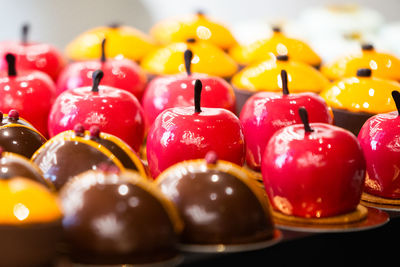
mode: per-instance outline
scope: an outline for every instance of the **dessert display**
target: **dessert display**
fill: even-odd
[[[24,24],[22,28],[22,35],[20,41],[4,41],[0,42],[0,70],[8,70],[8,63],[4,57],[8,54],[13,54],[16,58],[16,68],[19,70],[25,70],[30,71],[37,70],[47,74],[55,81],[66,63],[63,54],[55,47],[49,44],[30,41],[28,37],[29,30],[30,28],[28,24]]]
[[[315,219],[309,222],[322,223],[348,223],[365,219],[367,212],[365,207],[360,207],[359,204],[365,180],[365,162],[361,148],[355,136],[348,131],[333,125],[322,123],[309,123],[306,108],[300,107],[299,114],[303,123],[285,127],[279,130],[272,136],[267,145],[264,152],[261,169],[266,191],[278,218],[295,221],[298,217],[300,222],[307,222],[303,219]],[[326,218],[334,218],[331,220],[317,220]],[[347,214],[344,219],[339,216]]]
[[[267,144],[272,135],[278,130],[286,126],[302,123],[297,113],[299,107],[305,107],[310,113],[310,122],[319,122],[333,124],[333,118],[330,109],[322,98],[316,94],[312,93],[297,93],[289,94],[288,83],[288,79],[286,70],[282,70],[280,76],[282,83],[282,93],[272,92],[259,92],[249,98],[246,102],[240,114],[240,121],[242,125],[246,143],[246,162],[249,167],[256,170],[260,170],[262,155]]]
[[[41,133],[45,136],[47,136],[47,120],[50,109],[55,96],[55,84],[48,75],[43,72],[34,70],[25,70],[25,71],[17,69],[16,55],[8,54],[4,57],[8,64],[8,68],[7,72],[0,73],[0,112],[7,113],[12,109],[17,109],[21,116],[27,120]]]
[[[175,204],[184,223],[181,241],[184,247],[189,245],[186,249],[190,249],[190,245],[206,246],[223,244],[225,246],[260,242],[273,239],[275,234],[274,229],[274,224],[267,198],[242,167],[219,159],[217,153],[211,151],[206,154],[204,159],[197,159],[180,162],[161,173],[156,182],[162,193],[166,196]]]
[[[108,86],[99,85],[103,77],[104,73],[100,70],[93,71],[93,85],[74,89],[70,89],[59,95],[56,99],[51,109],[48,120],[49,134],[52,137],[64,131],[73,129],[76,124],[81,123],[86,129],[93,125],[97,125],[101,131],[117,136],[125,142],[136,151],[138,151],[143,140],[145,131],[145,119],[142,107],[136,97],[127,91]]]
[[[182,223],[174,206],[168,199],[164,197],[155,185],[147,181],[136,172],[119,172],[109,166],[103,169],[89,171],[82,173],[70,180],[60,192],[61,204],[64,210],[63,226],[66,236],[70,256],[74,262],[86,264],[142,264],[156,262],[163,262],[177,256],[177,240],[182,228]]]
[[[105,54],[110,58],[119,57],[123,57],[135,61],[140,61],[146,54],[155,49],[155,45],[151,38],[142,32],[134,28],[128,26],[124,26],[116,24],[93,28],[81,34],[69,43],[66,48],[66,54],[69,59],[76,61],[95,59],[99,59],[101,56],[101,48],[102,42],[106,37],[107,43]]]
[[[83,61],[71,63],[64,68],[57,81],[57,95],[69,89],[73,89],[86,86],[90,86],[92,83],[92,74],[95,70],[100,69],[104,72],[104,77],[101,84],[125,90],[136,96],[139,101],[142,96],[147,80],[145,73],[140,68],[137,64],[130,60],[122,58],[116,59],[112,58],[108,58],[105,49],[107,45],[106,39],[103,39],[101,47],[101,56],[96,60]]]
[[[375,114],[389,112],[396,109],[394,102],[391,97],[391,92],[394,90],[400,90],[400,84],[395,81],[386,80],[372,76],[373,72],[371,69],[359,69],[357,72],[357,76],[343,79],[336,82],[326,89],[320,94],[332,109],[335,120],[335,125],[345,128],[357,135],[362,126],[367,119]]]
[[[218,47],[208,42],[191,38],[190,38],[183,42],[178,42],[170,44],[150,52],[141,62],[142,68],[152,76],[174,74],[185,72],[184,52],[189,49],[193,52],[192,67],[192,71],[198,73],[203,73],[224,78],[229,80],[238,70],[238,65],[228,54]]]
[[[114,145],[115,138],[111,139],[109,135],[102,134],[102,139],[97,131],[95,132],[92,127],[92,134],[85,132],[82,124],[76,124],[74,131],[66,131],[59,134],[52,138],[36,151],[31,160],[41,169],[44,179],[58,190],[74,176],[91,169],[96,170],[102,164],[114,165],[118,169],[123,170],[124,166],[121,161],[126,162],[126,155],[122,154],[121,160],[117,157],[123,152],[126,153],[121,146],[118,148],[121,143]],[[143,175],[143,168],[137,159],[131,158],[134,163],[137,170]],[[128,157],[133,155],[128,153]]]
[[[171,18],[162,21],[153,26],[150,32],[154,39],[158,42],[165,45],[170,43],[179,42],[183,42],[189,38],[194,38],[200,40],[207,41],[219,47],[224,50],[227,50],[236,44],[236,40],[227,27],[211,18],[202,12],[200,11],[195,14],[188,15],[183,17]]]
[[[243,130],[239,120],[233,113],[225,109],[217,108],[206,108],[200,106],[202,83],[200,80],[196,80],[194,86],[194,101],[195,105],[191,107],[177,107],[168,109],[159,114],[148,133],[147,140],[147,157],[150,173],[153,178],[157,178],[158,175],[167,168],[181,161],[186,160],[202,158],[211,150],[215,151],[221,159],[240,165],[243,165],[245,157],[245,146]]]
[[[280,27],[274,27],[272,36],[269,38],[257,41],[248,45],[239,45],[234,47],[230,50],[230,54],[239,64],[244,65],[255,64],[272,58],[276,55],[289,55],[292,60],[302,62],[318,68],[321,64],[321,58],[304,42],[300,40],[288,37],[282,33]]]
[[[400,95],[399,91],[393,91],[392,95],[397,107],[397,111],[375,115],[367,120],[359,132],[358,139],[362,148],[367,165],[367,173],[364,192],[377,197],[368,197],[368,195],[362,196],[366,201],[375,202],[383,204],[387,204],[400,205],[400,184],[397,178],[399,168],[397,143],[399,132],[399,127]]]
[[[232,79],[232,84],[235,88],[237,108],[236,109],[239,113],[246,101],[250,96],[256,92],[263,91],[282,91],[282,85],[280,75],[282,70],[285,69],[289,77],[288,84],[292,92],[313,92],[318,93],[329,85],[329,81],[316,69],[304,63],[291,60],[289,55],[279,55],[271,59],[248,66],[236,74]]]
[[[192,50],[186,50],[184,54],[186,74],[181,74],[156,77],[148,84],[142,102],[144,111],[149,123],[151,124],[161,112],[168,108],[176,107],[193,106],[194,104],[194,93],[192,89],[195,80],[200,79],[205,89],[202,92],[202,107],[224,108],[235,113],[235,95],[232,86],[222,78],[214,76],[210,76],[206,74],[192,73],[191,68],[191,63],[193,56]]]
[[[361,53],[356,53],[340,58],[335,61],[322,66],[321,71],[329,80],[337,80],[346,77],[350,77],[354,75],[359,68],[369,68],[372,70],[373,76],[391,80],[395,80],[400,81],[400,59],[391,54],[375,51],[373,44],[363,44],[361,48]]]
[[[58,203],[56,196],[49,191],[46,187],[30,179],[20,176],[0,177],[0,194],[2,204],[0,208],[0,248],[2,252],[0,254],[0,262],[2,266],[46,266],[54,263],[58,256],[56,249],[58,243],[61,241],[62,233],[61,221],[62,217],[61,209]]]
[[[0,112],[0,146],[6,150],[6,151],[15,153],[30,158],[36,150],[44,144],[46,140],[33,126],[24,120],[20,118],[18,111],[11,109],[8,114],[4,114]]]

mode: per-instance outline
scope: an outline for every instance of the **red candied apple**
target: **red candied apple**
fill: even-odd
[[[101,80],[104,74],[101,70],[96,70],[93,74],[93,85],[91,86],[72,89],[66,91],[57,97],[49,115],[49,134],[52,137],[63,131],[72,130],[76,124],[81,123],[86,129],[93,125],[97,125],[102,132],[108,133],[117,136],[127,143],[137,152],[139,149],[144,137],[145,126],[145,122],[143,110],[137,98],[129,92],[109,86],[99,86]]]
[[[303,124],[297,124],[285,127],[279,130],[272,136],[267,145],[264,152],[261,169],[265,188],[274,209],[288,215],[310,218],[328,217],[347,213],[355,210],[360,201],[365,179],[365,162],[361,148],[356,138],[351,132],[330,124],[318,123],[309,123],[306,108],[300,107],[299,111]]]
[[[200,108],[200,102],[202,83],[200,80],[196,80],[194,87],[194,107],[181,107],[171,108],[164,111],[156,118],[149,132],[147,139],[147,158],[151,175],[154,179],[165,169],[174,164],[184,160],[204,158],[207,153],[211,150],[215,151],[221,159],[235,163],[239,165],[243,165],[245,156],[245,148],[243,132],[238,118],[231,112],[225,109],[217,108]]]
[[[202,100],[202,107],[224,108],[233,112],[235,112],[235,95],[232,87],[228,82],[221,78],[205,74],[193,73],[191,71],[191,63],[193,55],[192,50],[186,50],[184,55],[186,70],[187,74],[181,74],[164,76],[160,76],[152,80],[147,87],[142,101],[144,110],[149,123],[151,124],[161,112],[169,108],[178,107],[194,106],[194,100],[192,87],[197,79],[201,80],[203,85]]]

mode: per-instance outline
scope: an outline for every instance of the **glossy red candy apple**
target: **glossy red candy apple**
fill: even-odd
[[[138,151],[144,138],[145,122],[143,110],[139,102],[135,96],[127,91],[107,86],[98,86],[103,76],[102,70],[96,70],[93,74],[93,87],[84,87],[68,90],[57,97],[49,115],[49,133],[51,137],[56,135],[61,132],[68,130],[72,130],[76,124],[81,123],[86,129],[93,125],[97,125],[102,132],[108,133],[119,137],[136,151]]]
[[[329,217],[354,211],[359,203],[363,189],[365,178],[365,162],[361,148],[356,138],[351,132],[330,124],[318,123],[309,123],[306,109],[301,107],[299,111],[303,124],[297,124],[280,129],[273,135],[266,146],[262,160],[261,170],[266,191],[272,204],[275,209],[287,215],[311,218]]]
[[[142,69],[137,64],[130,60],[122,58],[116,59],[106,58],[105,49],[106,39],[104,39],[101,48],[101,57],[99,60],[95,60],[78,62],[74,62],[66,66],[61,73],[57,82],[57,95],[69,89],[73,89],[85,86],[90,86],[92,83],[92,75],[95,70],[100,69],[104,72],[104,77],[101,84],[125,90],[131,93],[141,100],[142,96],[147,80],[146,76]]]
[[[376,115],[367,120],[359,132],[358,139],[363,150],[367,165],[367,174],[364,190],[368,193],[382,197],[400,199],[400,123],[400,93],[397,91],[393,91],[392,96],[399,111]]]
[[[282,88],[282,94],[271,92],[261,92],[254,95],[246,101],[240,114],[240,120],[242,124],[246,142],[246,162],[249,167],[256,170],[260,170],[261,160],[266,145],[273,134],[278,130],[286,126],[302,123],[297,113],[299,107],[303,106],[310,112],[310,122],[319,122],[333,124],[333,118],[330,110],[326,103],[321,97],[314,93],[303,93],[289,94],[287,79],[287,71],[281,70]]]
[[[6,54],[10,53],[15,55],[17,59],[17,70],[38,70],[46,73],[55,81],[66,63],[66,62],[61,52],[55,47],[49,44],[28,41],[28,35],[29,25],[25,24],[22,28],[22,37],[21,41],[6,41],[0,42],[0,69],[7,70],[7,63],[4,59]]]
[[[243,132],[239,120],[232,112],[225,109],[217,108],[200,108],[200,101],[202,85],[200,80],[196,80],[194,87],[194,107],[181,107],[171,108],[164,111],[156,118],[149,132],[147,139],[147,158],[151,175],[154,179],[164,170],[170,166],[181,161],[192,159],[204,158],[207,153],[212,150],[216,152],[221,159],[235,163],[239,165],[243,165],[245,156],[245,148]]]
[[[224,108],[233,112],[235,112],[235,95],[232,86],[226,81],[220,77],[210,76],[206,74],[192,73],[191,70],[191,62],[193,55],[191,50],[186,50],[184,54],[185,60],[185,64],[187,73],[174,75],[160,76],[152,80],[148,85],[145,91],[142,102],[144,111],[150,125],[161,112],[169,108],[178,107],[186,107],[194,105],[194,97],[192,88],[195,82],[199,78],[202,82],[204,89],[202,93],[202,107]]]
[[[50,109],[55,96],[55,84],[47,74],[39,71],[17,71],[16,66],[16,57],[12,54],[8,54],[4,57],[7,63],[8,71],[0,73],[0,112],[7,113],[13,109],[18,110],[21,116],[32,124],[42,135],[47,136],[47,120]]]

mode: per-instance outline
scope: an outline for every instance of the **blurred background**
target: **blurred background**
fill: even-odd
[[[355,38],[359,38],[362,31],[362,38],[372,41],[379,47],[400,54],[399,38],[400,29],[399,0],[356,0],[350,1],[318,0],[281,0],[277,1],[259,0],[167,0],[71,0],[65,1],[43,0],[18,0],[14,1],[0,0],[0,4],[3,12],[0,18],[0,40],[19,38],[21,24],[25,22],[31,22],[31,39],[51,43],[63,49],[67,43],[80,33],[90,28],[115,22],[130,25],[147,32],[155,22],[168,17],[185,14],[201,10],[225,23],[231,27],[240,42],[250,42],[268,33],[266,24],[278,22],[286,24],[288,33],[307,39],[318,52],[322,46],[326,49],[327,43],[333,43],[336,47],[344,43],[339,44],[338,38],[333,38],[331,29],[329,37],[321,27],[331,27],[323,24],[322,20],[328,19],[323,12],[314,12],[318,8],[342,5],[361,8],[363,12],[351,18],[350,23],[346,23],[346,18],[340,22],[347,24],[335,26],[350,28],[352,32],[344,33]],[[339,24],[330,18],[329,24]],[[337,56],[330,53],[330,57]],[[388,35],[390,40],[386,41]]]

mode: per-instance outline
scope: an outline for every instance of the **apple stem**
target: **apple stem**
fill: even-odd
[[[369,43],[364,43],[366,44],[362,44],[361,49],[364,51],[371,51],[375,48],[374,47],[373,45]]]
[[[24,23],[22,27],[21,42],[24,46],[25,45],[28,43],[28,37],[29,29],[30,27],[28,23]]]
[[[198,10],[196,13],[197,16],[204,16],[205,14],[206,13],[202,10]]]
[[[309,133],[314,131],[310,126],[308,117],[308,113],[305,107],[300,107],[298,111],[301,119],[304,126],[305,132]]]
[[[7,62],[8,66],[8,76],[11,77],[17,76],[16,67],[16,58],[14,54],[9,53],[7,54],[6,54],[5,58]]]
[[[193,54],[191,50],[187,49],[184,53],[184,58],[186,71],[188,76],[192,75],[191,74],[191,61],[193,57]]]
[[[189,43],[195,43],[196,41],[196,39],[194,38],[190,38],[186,39],[186,42]]]
[[[276,58],[276,60],[281,61],[288,61],[289,59],[288,55],[277,55]]]
[[[392,97],[394,101],[398,112],[398,116],[400,116],[400,92],[395,90],[393,91],[392,92]]]
[[[194,99],[195,109],[195,113],[198,113],[202,112],[200,105],[201,99],[202,83],[201,81],[197,79],[195,82],[194,87]]]
[[[100,59],[102,63],[106,62],[105,47],[106,39],[105,37],[102,41],[101,46],[101,59]]]
[[[280,33],[281,32],[281,28],[278,26],[273,26],[272,29],[273,32],[276,33]]]
[[[114,29],[120,28],[121,26],[121,24],[116,22],[114,22],[110,24],[109,23],[108,27]]]
[[[99,92],[99,86],[100,82],[104,75],[103,71],[101,70],[97,70],[93,72],[92,79],[93,80],[92,87],[92,92]]]
[[[288,85],[288,78],[286,70],[281,70],[281,74],[282,86],[283,95],[287,95],[289,94]]]
[[[356,75],[359,77],[369,77],[373,74],[372,73],[371,69],[367,68],[360,68],[362,69],[358,69]]]

